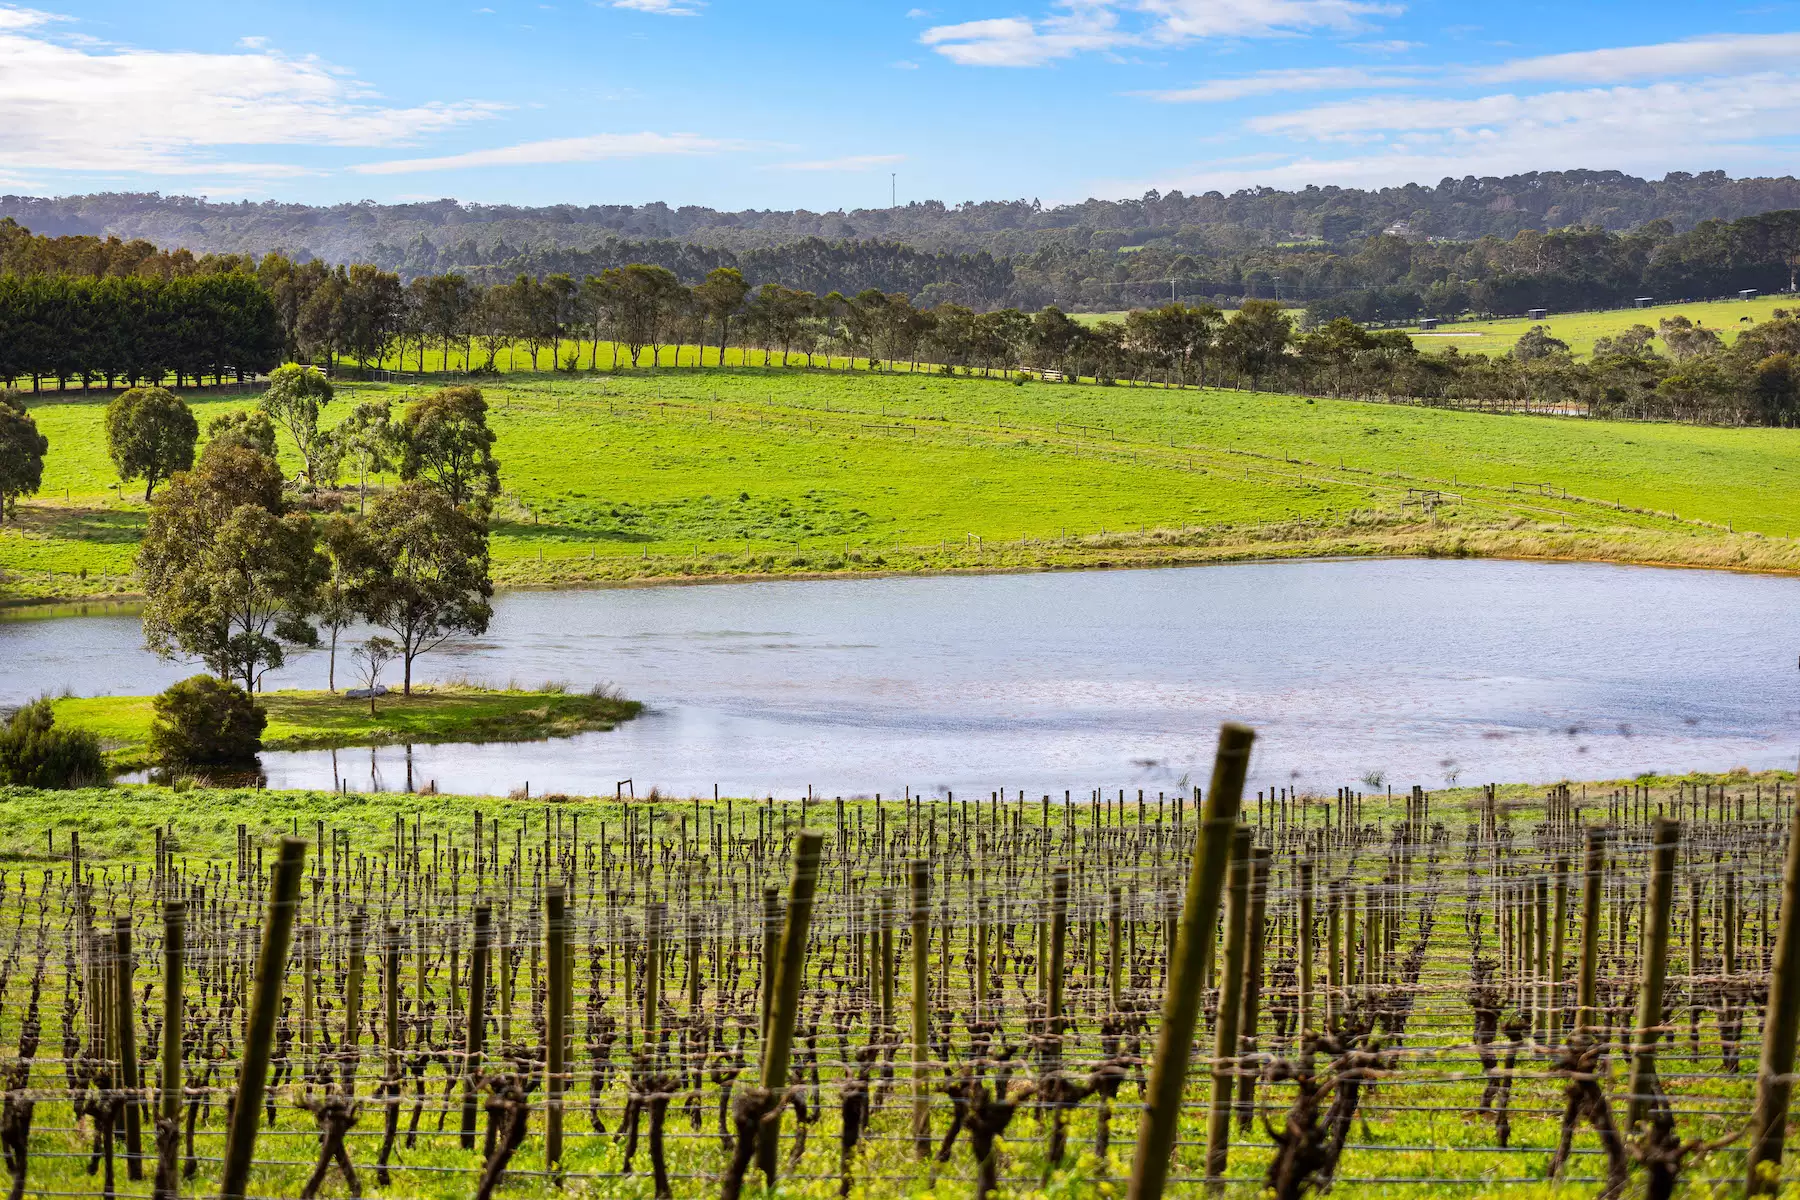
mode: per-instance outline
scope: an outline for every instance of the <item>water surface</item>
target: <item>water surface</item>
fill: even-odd
[[[1728,573],[1493,561],[1350,560],[1081,573],[800,582],[505,594],[488,635],[421,659],[423,678],[614,685],[650,705],[646,715],[616,731],[545,743],[412,748],[412,777],[446,791],[611,793],[628,778],[635,792],[758,794],[990,791],[1172,790],[1205,779],[1218,722],[1236,718],[1259,728],[1254,785],[1329,789],[1377,775],[1397,786],[1623,776],[1644,771],[1794,765],[1800,580]],[[0,621],[0,704],[67,688],[79,694],[151,692],[195,670],[145,653],[133,615]],[[270,786],[405,786],[406,750],[265,754]],[[270,677],[269,686],[324,686],[325,655],[307,652]]]

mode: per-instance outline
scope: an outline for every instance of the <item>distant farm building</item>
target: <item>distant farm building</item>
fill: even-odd
[[[1641,309],[1651,307],[1655,301],[1653,297],[1644,296],[1635,298],[1634,303],[1636,307]]]
[[[1547,317],[1549,311],[1545,308],[1532,308],[1527,310],[1527,318],[1531,320],[1541,320]]]
[[[1739,299],[1744,301],[1755,299],[1759,294],[1757,289],[1743,289],[1738,292]]]
[[[1423,331],[1436,329],[1439,323],[1438,318],[1421,318],[1418,323],[1418,328]]]

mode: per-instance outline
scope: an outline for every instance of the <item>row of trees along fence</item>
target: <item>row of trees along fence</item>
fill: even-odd
[[[1590,798],[1562,787],[1528,803],[1485,791],[1458,813],[1431,795],[1302,797],[1281,789],[1240,803],[1251,734],[1228,726],[1207,794],[949,797],[944,801],[654,803],[600,807],[444,800],[351,829],[293,822],[276,842],[240,824],[228,854],[207,854],[211,825],[155,827],[150,862],[85,859],[77,830],[47,830],[44,865],[0,867],[1,1030],[14,1042],[0,1077],[0,1141],[16,1183],[69,1189],[86,1163],[110,1191],[117,1171],[153,1175],[156,1194],[315,1195],[337,1174],[350,1189],[411,1194],[456,1171],[477,1195],[619,1179],[647,1165],[656,1195],[737,1194],[752,1177],[889,1191],[964,1174],[976,1193],[1114,1178],[1139,1200],[1206,1183],[1256,1183],[1276,1194],[1589,1180],[1613,1198],[1638,1171],[1659,1199],[1684,1179],[1745,1180],[1761,1192],[1778,1182],[1800,994],[1800,830],[1792,787],[1640,786]]]
[[[0,380],[9,386],[16,379],[69,381],[135,384],[173,377],[175,383],[232,380],[270,371],[281,359],[281,332],[272,301],[253,277],[236,273],[163,279],[142,277],[0,276]]]

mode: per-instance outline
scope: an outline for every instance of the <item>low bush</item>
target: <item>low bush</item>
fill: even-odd
[[[153,699],[154,716],[148,742],[150,756],[164,767],[187,766],[251,766],[261,748],[261,735],[268,722],[267,712],[240,686],[206,675],[198,675],[174,684]]]
[[[51,701],[42,698],[15,711],[0,731],[0,784],[51,789],[63,789],[104,784],[108,776],[99,738],[91,731],[55,726]]]

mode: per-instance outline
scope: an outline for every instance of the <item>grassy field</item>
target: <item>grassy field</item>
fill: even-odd
[[[411,697],[395,692],[376,698],[372,714],[369,701],[323,691],[274,691],[257,696],[270,718],[262,739],[267,750],[297,750],[408,743],[527,741],[613,728],[641,712],[641,704],[603,692],[586,694],[547,689],[534,691],[444,686],[415,688]],[[59,699],[54,703],[57,723],[87,729],[99,735],[113,765],[121,770],[142,767],[153,716],[151,696],[109,696]]]
[[[1774,429],[1730,429],[1478,414],[1233,391],[1028,384],[978,378],[748,368],[635,374],[507,375],[487,387],[505,491],[497,508],[493,544],[496,580],[504,586],[854,571],[977,570],[1148,564],[1318,553],[1500,554],[1800,569],[1800,433]],[[131,559],[147,511],[133,488],[118,489],[101,434],[104,399],[75,396],[37,400],[31,410],[51,443],[42,491],[0,535],[0,569],[15,600],[130,593]],[[378,395],[399,404],[421,388],[387,384],[344,384],[327,421]],[[252,396],[191,394],[202,424]]]
[[[1576,357],[1588,356],[1597,337],[1614,336],[1638,323],[1657,329],[1659,321],[1681,315],[1716,331],[1729,344],[1747,324],[1767,320],[1778,307],[1800,312],[1800,296],[1769,295],[1746,301],[1708,301],[1657,304],[1651,307],[1574,313],[1552,313],[1542,321],[1515,318],[1445,323],[1434,333],[1411,332],[1415,344],[1423,351],[1439,351],[1452,346],[1465,353],[1502,353],[1510,350],[1519,337],[1536,323],[1546,325],[1552,335],[1568,343]]]

